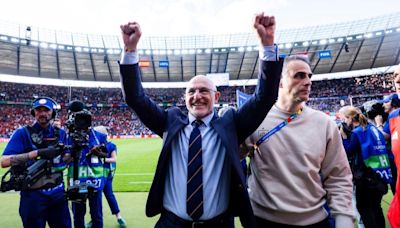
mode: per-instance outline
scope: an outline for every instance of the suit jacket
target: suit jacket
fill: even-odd
[[[226,156],[230,156],[231,166],[231,180],[229,210],[234,216],[239,216],[241,222],[244,227],[255,227],[255,221],[248,194],[244,175],[240,163],[238,145],[242,142],[252,133],[253,133],[262,122],[270,109],[275,102],[278,94],[278,87],[280,79],[282,67],[282,61],[272,62],[267,62],[260,60],[259,69],[258,82],[255,93],[239,110],[230,109],[221,117],[215,115],[211,122],[211,126],[214,128],[221,139],[222,144],[226,147]],[[161,108],[148,97],[145,94],[141,82],[141,74],[138,64],[132,65],[120,65],[122,87],[122,91],[126,102],[136,113],[143,123],[156,134],[163,138],[163,145],[159,158],[154,178],[147,201],[146,210],[146,216],[154,216],[162,212],[163,208],[163,200],[167,168],[170,164],[168,162],[171,155],[171,142],[185,126],[189,124],[188,116],[182,112],[179,108],[175,107],[165,110]]]

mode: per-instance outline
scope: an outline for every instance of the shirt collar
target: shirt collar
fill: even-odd
[[[205,117],[200,120],[204,123],[204,125],[207,127],[209,127],[209,125],[214,115],[214,111]],[[197,119],[190,113],[188,113],[189,123],[190,124]]]

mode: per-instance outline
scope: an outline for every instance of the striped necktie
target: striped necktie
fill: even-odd
[[[188,163],[187,186],[187,194],[186,198],[187,210],[188,215],[194,220],[198,220],[203,213],[203,174],[202,151],[202,141],[199,126],[203,124],[203,122],[195,120],[197,121],[192,122],[193,129],[190,136],[189,142]]]

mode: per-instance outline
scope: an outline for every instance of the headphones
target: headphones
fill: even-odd
[[[51,119],[54,119],[56,116],[56,111],[58,104],[55,100],[49,97],[38,97],[32,102],[31,106],[32,106],[31,110],[31,114],[34,118],[35,117],[35,113],[34,111],[37,107],[41,107],[42,106],[52,110],[52,114]]]

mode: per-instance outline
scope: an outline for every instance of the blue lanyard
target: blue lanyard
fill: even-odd
[[[254,146],[254,147],[256,150],[259,146],[260,145],[270,137],[280,130],[285,126],[287,125],[295,119],[301,114],[302,110],[301,108],[298,112],[294,113],[290,116],[289,115],[288,119],[279,124],[272,129],[266,133],[258,140]]]

